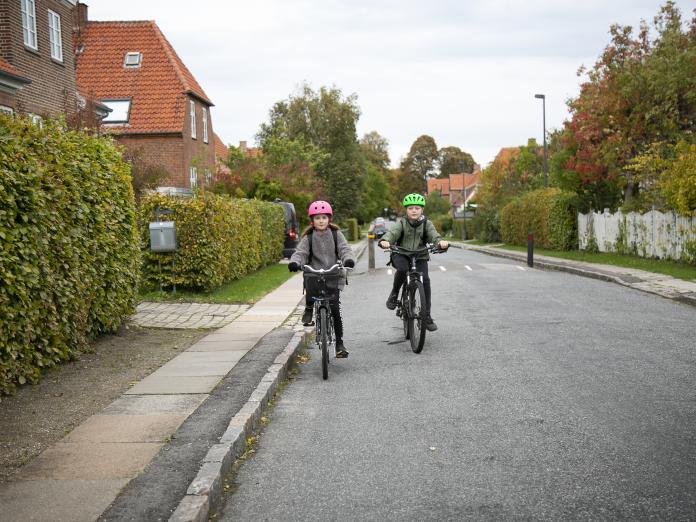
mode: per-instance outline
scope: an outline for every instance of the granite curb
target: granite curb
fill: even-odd
[[[246,440],[260,425],[263,411],[269,403],[282,380],[287,376],[290,367],[299,349],[306,344],[308,333],[301,331],[296,333],[286,347],[277,357],[245,404],[231,419],[227,429],[218,442],[210,448],[203,460],[198,474],[190,484],[186,494],[170,518],[169,522],[206,522],[210,514],[219,502],[222,492],[223,477],[229,472],[236,459],[242,455],[246,448]]]
[[[535,257],[534,262],[534,268],[567,272],[572,274],[614,283],[648,293],[691,305],[696,307],[696,294],[688,294],[665,290],[661,291],[653,288],[648,288],[637,285],[650,282],[627,274],[625,279],[618,275],[609,274],[597,269],[586,263],[560,261],[556,262],[545,259],[541,260]],[[509,259],[526,263],[527,259],[526,254],[521,254],[494,249],[464,244],[464,248],[484,254]]]

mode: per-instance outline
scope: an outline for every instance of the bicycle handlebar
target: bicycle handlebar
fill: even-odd
[[[353,270],[353,268],[343,266],[340,262],[327,269],[315,269],[309,265],[302,265],[301,268],[303,272],[312,273],[319,275],[340,275],[339,269],[343,269],[349,271]]]
[[[427,252],[434,254],[445,253],[449,249],[442,249],[437,245],[433,244],[431,245],[427,245],[419,249],[412,250],[396,245],[392,245],[387,249],[385,249],[385,252],[389,251],[395,253],[401,254],[409,256]]]

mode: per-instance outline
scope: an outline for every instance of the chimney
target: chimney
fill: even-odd
[[[82,31],[85,27],[88,21],[88,5],[80,2],[78,2],[77,7],[77,30]]]
[[[239,147],[240,151],[245,152],[246,152],[247,148],[247,142],[245,141],[240,141],[239,143]]]

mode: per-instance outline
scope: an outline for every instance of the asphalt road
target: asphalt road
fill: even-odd
[[[696,514],[696,309],[617,285],[557,272],[531,270],[509,261],[455,249],[445,255],[434,256],[430,266],[434,297],[433,316],[441,329],[428,335],[423,353],[417,356],[403,340],[399,320],[383,306],[392,280],[378,251],[378,272],[354,276],[343,295],[348,359],[331,361],[329,381],[322,382],[317,349],[277,404],[262,435],[257,453],[243,464],[235,478],[236,486],[215,520],[645,520],[695,520]],[[366,255],[358,268],[365,270]]]

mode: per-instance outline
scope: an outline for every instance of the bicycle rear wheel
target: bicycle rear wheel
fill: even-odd
[[[324,380],[328,379],[328,365],[329,361],[328,344],[328,321],[326,308],[322,307],[319,310],[319,315],[318,319],[320,326],[320,343],[322,363],[322,376]]]
[[[401,317],[403,325],[403,330],[405,339],[409,339],[410,334],[409,319],[410,316],[408,302],[408,293],[406,285],[402,286],[401,305]]]
[[[408,289],[409,299],[409,312],[410,318],[409,322],[410,332],[410,341],[413,353],[420,353],[424,346],[426,331],[425,323],[427,314],[425,292],[422,281],[417,280],[412,282]]]

